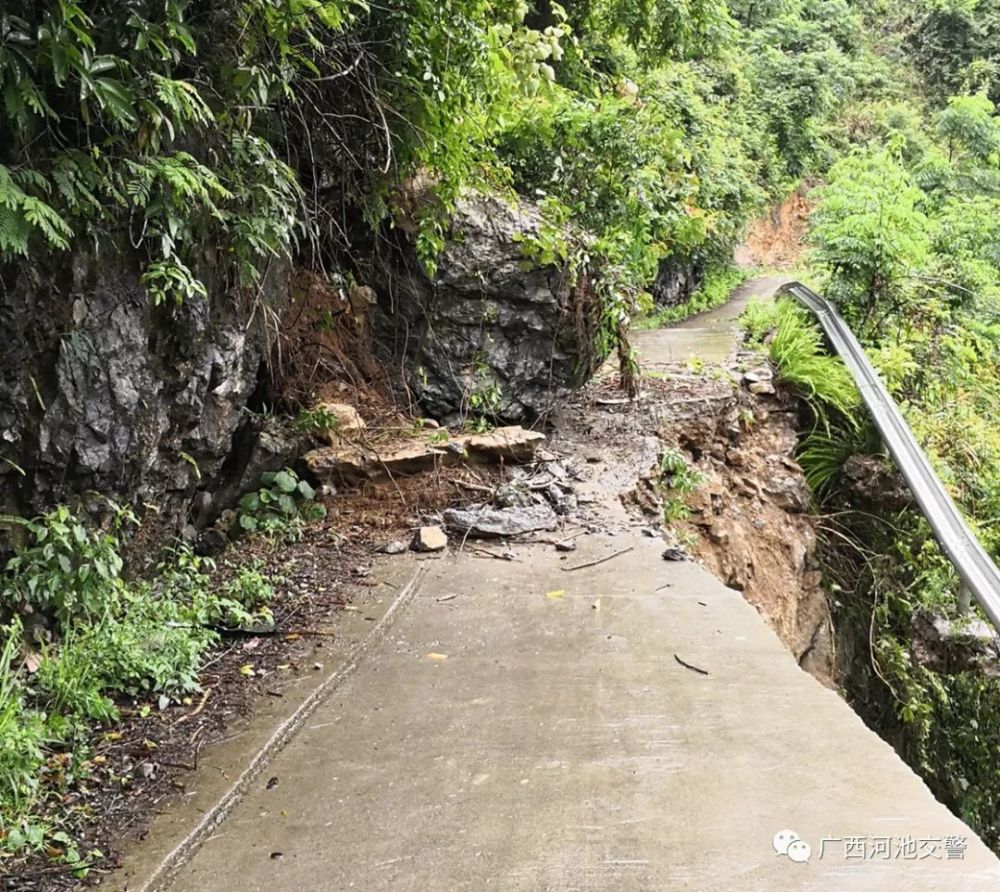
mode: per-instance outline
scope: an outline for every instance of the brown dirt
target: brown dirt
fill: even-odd
[[[814,205],[807,195],[814,184],[803,184],[767,215],[752,222],[743,246],[737,252],[736,261],[741,266],[786,270],[794,268],[798,263],[805,246],[805,240],[808,230],[808,218]]]
[[[798,403],[791,393],[751,394],[738,369],[761,366],[760,356],[742,353],[731,370],[707,368],[697,375],[678,362],[659,377],[643,380],[643,400],[637,404],[601,404],[621,396],[611,376],[592,382],[579,396],[565,421],[586,455],[627,466],[640,458],[639,482],[622,496],[627,506],[656,526],[661,521],[663,496],[657,460],[665,447],[678,447],[705,479],[685,500],[691,512],[689,519],[667,524],[667,537],[688,550],[727,585],[738,590],[755,606],[804,668],[828,686],[834,686],[834,650],[830,615],[815,552],[816,536],[808,487],[795,457]]]

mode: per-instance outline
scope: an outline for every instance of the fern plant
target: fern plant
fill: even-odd
[[[316,62],[335,42],[334,35],[364,4],[356,0],[231,0],[224,18],[211,17],[186,0],[136,6],[124,17],[119,5],[105,0],[44,0],[14,4],[0,12],[0,129],[8,138],[0,153],[0,261],[26,257],[34,251],[64,251],[83,235],[103,236],[126,228],[132,244],[146,252],[147,264],[142,279],[154,303],[205,295],[196,260],[202,244],[218,244],[238,283],[254,284],[268,258],[292,250],[301,219],[302,191],[290,166],[278,158],[271,141],[283,105],[294,104],[296,78],[318,73]],[[224,20],[233,31],[210,55],[199,56],[199,45],[218,37],[210,23]]]

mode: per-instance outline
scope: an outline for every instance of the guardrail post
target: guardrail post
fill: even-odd
[[[968,587],[964,585],[961,585],[958,594],[958,612],[959,616],[964,616],[968,614],[971,608],[971,593]]]

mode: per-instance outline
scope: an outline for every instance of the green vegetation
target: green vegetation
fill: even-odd
[[[841,116],[837,126],[840,156],[827,170],[812,220],[810,268],[818,289],[835,301],[862,341],[938,471],[994,558],[1000,558],[1000,533],[995,522],[1000,506],[1000,227],[1000,123],[995,108],[1000,31],[993,3],[885,3],[865,14],[880,18],[882,83],[873,82]],[[922,612],[955,617],[958,581],[918,512],[876,492],[867,500],[848,487],[841,470],[850,455],[867,454],[891,468],[854,394],[833,360],[818,355],[819,335],[795,308],[779,305],[773,311],[754,310],[748,324],[757,335],[772,331],[768,348],[781,374],[810,399],[816,421],[804,430],[799,459],[824,502],[824,558],[835,599],[835,620],[842,637],[865,643],[844,681],[848,696],[868,722],[891,741],[938,795],[995,847],[1000,843],[1000,712],[1000,687],[996,680],[971,672],[943,676],[919,665],[912,654],[913,620]]]
[[[128,238],[138,253],[153,303],[206,295],[208,266],[223,266],[225,282],[252,287],[272,257],[291,254],[310,261],[354,250],[346,228],[326,208],[338,201],[375,227],[391,218],[398,184],[412,179],[431,189],[435,199],[418,203],[419,247],[429,271],[446,236],[449,209],[464,188],[491,189],[541,202],[550,230],[526,251],[537,260],[558,260],[593,279],[604,306],[608,352],[663,257],[690,258],[709,268],[726,261],[748,215],[833,156],[831,118],[871,69],[860,19],[847,3],[791,0],[762,8],[713,0],[633,6],[612,0],[579,0],[568,4],[456,0],[445,5],[406,0],[371,7],[365,0],[229,0],[130,4],[127,14],[105,0],[48,0],[8,4],[0,15],[0,127],[11,136],[0,149],[0,257],[11,263],[89,244],[106,250]],[[579,237],[565,238],[562,226],[571,221]],[[202,247],[218,246],[208,265]]]
[[[71,251],[124,255],[138,265],[152,305],[221,297],[261,300],[263,273],[276,257],[322,268],[370,249],[371,233],[413,217],[421,259],[431,276],[462,190],[490,190],[540,205],[544,225],[522,244],[526,263],[560,263],[571,281],[586,281],[599,301],[598,353],[615,351],[664,260],[706,269],[705,283],[686,305],[653,316],[658,324],[718,303],[738,279],[728,263],[747,219],[807,176],[821,177],[812,235],[812,274],[858,331],[930,454],[994,555],[1000,550],[1000,267],[1000,18],[991,0],[743,0],[518,2],[399,0],[164,0],[13,0],[0,13],[0,262],[5,279]],[[0,854],[51,845],[73,864],[81,857],[62,830],[46,825],[47,806],[84,768],[91,729],[115,721],[117,698],[190,693],[216,626],[245,622],[266,608],[268,582],[251,569],[220,590],[209,584],[210,562],[180,548],[148,582],[128,578],[119,555],[132,516],[119,508],[96,530],[62,507],[42,519],[8,519],[20,533],[0,590]],[[917,609],[953,610],[954,580],[917,514],[853,506],[839,479],[844,459],[872,447],[854,389],[801,312],[782,304],[751,313],[750,327],[813,409],[801,455],[811,481],[841,513],[827,547],[842,621],[872,634],[871,661],[859,660],[847,688],[862,712],[989,841],[1000,842],[1000,778],[997,774],[1000,686],[977,676],[940,677],[912,663],[909,624]],[[314,500],[308,485],[282,470],[242,501],[238,524],[279,538],[294,534]],[[468,391],[471,423],[489,425],[505,397],[482,365]],[[668,455],[662,467],[668,514],[681,517],[691,471]],[[330,430],[331,420],[318,411],[298,419],[306,432]],[[405,195],[426,190],[427,198],[408,208]]]
[[[663,500],[663,520],[668,525],[690,517],[690,509],[686,501],[686,497],[704,483],[704,477],[700,472],[693,468],[680,450],[672,448],[662,451],[659,462],[659,480],[657,485]]]
[[[52,807],[72,785],[87,782],[89,739],[95,729],[112,725],[120,719],[116,703],[123,698],[168,702],[199,690],[198,671],[205,653],[219,640],[218,628],[256,624],[271,618],[266,605],[273,593],[271,583],[255,566],[242,566],[221,585],[212,582],[213,562],[182,546],[167,554],[150,581],[125,579],[121,554],[123,536],[135,520],[128,510],[112,505],[104,528],[94,529],[64,507],[36,520],[5,519],[22,531],[23,541],[0,577],[0,617],[4,617],[0,655],[0,861],[21,852],[51,850],[71,867],[82,870],[100,853],[79,854],[64,830],[86,814],[53,814]]]
[[[249,532],[259,532],[288,541],[294,541],[300,538],[303,525],[311,520],[321,519],[326,513],[325,506],[315,501],[316,493],[308,481],[299,479],[293,470],[287,468],[278,472],[266,472],[260,476],[262,485],[257,491],[245,494],[239,504],[239,523],[242,530]]]
[[[744,321],[751,343],[767,341],[768,354],[782,379],[795,386],[801,395],[811,406],[818,421],[826,421],[829,412],[834,412],[840,418],[850,418],[860,404],[860,398],[849,372],[839,359],[827,354],[819,326],[810,319],[806,311],[787,298],[774,303],[750,302]]]

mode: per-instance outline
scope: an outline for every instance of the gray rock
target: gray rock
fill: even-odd
[[[501,508],[521,508],[535,504],[532,491],[519,481],[512,481],[499,486],[494,497],[495,504]]]
[[[656,304],[664,307],[675,306],[688,300],[701,284],[704,278],[704,272],[700,264],[690,259],[671,256],[660,261],[656,278],[650,290],[653,299]]]
[[[773,380],[774,376],[773,370],[769,367],[764,366],[746,372],[743,376],[744,381],[751,383],[756,383],[769,382]]]
[[[235,436],[246,424],[244,408],[256,388],[267,341],[248,304],[230,292],[209,250],[197,272],[209,288],[209,297],[192,296],[182,303],[153,307],[141,283],[142,261],[123,240],[105,239],[98,250],[82,248],[53,263],[18,264],[0,285],[0,456],[22,468],[24,476],[0,460],[0,513],[32,514],[91,490],[124,500],[157,505],[156,525],[172,533],[185,524],[191,498],[197,488],[219,489],[228,479]],[[278,262],[263,283],[261,300],[280,311],[288,291],[288,268]]]
[[[553,506],[557,514],[562,515],[567,515],[576,510],[578,506],[578,500],[576,494],[570,487],[556,483],[552,483],[544,490],[545,494]]]
[[[383,545],[379,550],[382,553],[392,555],[401,554],[407,550],[407,546],[405,542],[401,540],[394,540]]]
[[[667,561],[676,562],[680,562],[689,560],[688,552],[682,547],[675,547],[671,546],[666,548],[662,553],[662,558]]]
[[[805,478],[798,474],[773,473],[763,486],[763,491],[776,506],[786,511],[794,513],[801,513],[807,511],[811,504],[811,493]]]
[[[535,505],[530,507],[500,509],[487,506],[467,509],[447,509],[444,513],[444,521],[450,527],[460,532],[482,537],[499,537],[514,536],[536,531],[556,529],[557,517],[552,508],[547,505]]]
[[[395,247],[386,253],[375,273],[379,300],[373,326],[380,351],[394,366],[414,370],[409,385],[426,412],[448,424],[457,421],[468,411],[469,394],[496,386],[500,397],[495,416],[510,421],[532,420],[547,413],[558,399],[585,382],[600,360],[592,351],[596,321],[590,310],[595,299],[585,280],[572,289],[562,267],[554,264],[527,270],[522,245],[514,236],[537,234],[542,220],[537,208],[523,203],[517,210],[497,197],[470,195],[460,200],[453,216],[451,235],[438,260],[436,276],[431,280],[415,253],[413,236],[404,226],[394,230]]]

